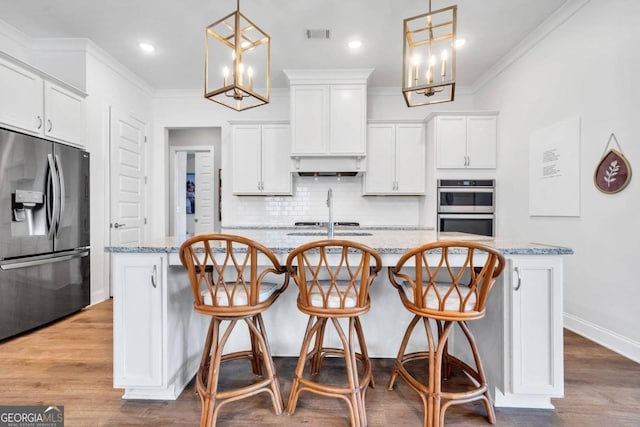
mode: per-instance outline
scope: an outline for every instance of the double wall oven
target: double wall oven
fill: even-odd
[[[438,204],[437,227],[440,232],[462,232],[490,236],[495,236],[495,180],[491,179],[465,180],[451,179],[439,179],[437,191]]]

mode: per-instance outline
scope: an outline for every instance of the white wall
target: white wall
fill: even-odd
[[[640,2],[633,0],[570,2],[578,5],[577,11],[508,68],[480,89],[474,96],[474,106],[479,109],[500,111],[498,131],[498,210],[501,220],[498,225],[498,234],[521,240],[553,243],[574,248],[575,254],[565,258],[565,284],[564,305],[566,326],[640,362],[640,334],[638,308],[640,289],[635,268],[640,247],[639,239],[640,187],[636,176],[622,192],[612,195],[603,194],[593,185],[593,176],[611,132],[615,134],[632,168],[640,168],[640,109],[639,96],[640,56],[636,53],[640,42]],[[581,117],[580,178],[580,216],[576,218],[560,217],[529,217],[528,212],[528,145],[531,132],[573,116]]]

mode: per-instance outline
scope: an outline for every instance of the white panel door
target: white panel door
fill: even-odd
[[[206,233],[210,233],[214,231],[214,199],[214,163],[213,152],[195,152],[195,178],[196,182],[195,191],[195,234]]]
[[[145,208],[145,135],[146,131],[144,123],[119,111],[112,107],[110,120],[111,130],[110,140],[111,160],[110,170],[111,174],[111,204],[110,208],[111,238],[110,245],[135,244],[140,244],[144,238]]]

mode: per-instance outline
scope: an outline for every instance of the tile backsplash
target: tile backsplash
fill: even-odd
[[[305,177],[293,176],[293,196],[228,196],[223,203],[222,226],[254,225],[291,226],[298,221],[328,221],[327,192],[330,187],[333,193],[334,210],[333,215],[334,221],[357,221],[363,226],[413,226],[424,225],[426,198],[417,196],[362,196],[362,176],[350,177]]]

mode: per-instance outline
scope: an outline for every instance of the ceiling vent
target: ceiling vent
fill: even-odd
[[[305,34],[306,34],[307,39],[330,39],[330,30],[328,29],[307,29]]]

